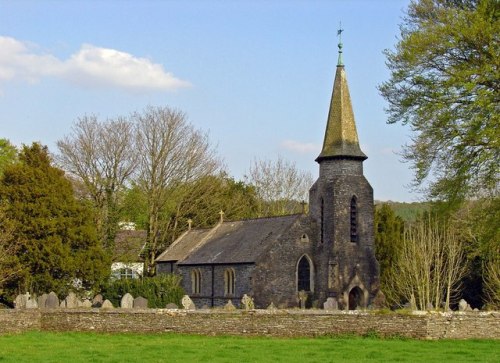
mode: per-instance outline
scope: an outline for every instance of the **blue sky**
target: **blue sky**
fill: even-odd
[[[40,141],[56,153],[55,142],[70,132],[72,123],[83,114],[96,114],[103,119],[142,110],[148,105],[173,107],[183,110],[195,126],[208,131],[231,175],[240,180],[254,159],[275,159],[278,154],[317,176],[319,167],[314,161],[321,149],[337,59],[337,30],[342,20],[345,65],[362,149],[370,157],[365,163],[365,174],[373,187],[376,200],[416,201],[421,197],[407,188],[413,173],[397,154],[410,139],[410,130],[400,125],[387,125],[384,101],[375,87],[389,77],[382,50],[394,47],[409,0],[253,1],[12,1],[0,0],[0,135],[16,144]]]

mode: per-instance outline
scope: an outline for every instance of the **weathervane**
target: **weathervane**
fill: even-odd
[[[339,24],[339,28],[337,32],[337,34],[339,38],[338,48],[339,48],[338,66],[342,66],[343,65],[342,54],[342,46],[343,48],[342,39],[342,33],[344,30],[345,29],[342,29],[341,21]]]

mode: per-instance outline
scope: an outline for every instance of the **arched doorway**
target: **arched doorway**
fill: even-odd
[[[356,310],[362,307],[363,305],[363,292],[357,285],[350,290],[349,295],[349,299],[348,303],[349,307],[349,310]]]
[[[307,291],[305,292],[311,291],[311,268],[308,260],[306,256],[302,256],[302,257],[299,261],[298,265],[297,278],[298,276],[297,286],[297,290],[300,291]]]

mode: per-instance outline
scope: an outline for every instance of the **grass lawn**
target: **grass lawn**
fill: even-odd
[[[500,362],[500,340],[473,340],[459,341],[453,340],[427,341],[354,337],[302,339],[294,339],[259,337],[212,337],[170,334],[115,334],[30,332],[26,333],[0,336],[0,362],[166,362],[302,362],[446,362]]]

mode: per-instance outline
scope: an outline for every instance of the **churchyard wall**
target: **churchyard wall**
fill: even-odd
[[[424,315],[391,314],[383,314],[359,312],[348,312],[316,310],[236,310],[232,311],[218,310],[133,309],[28,309],[26,310],[0,310],[0,333],[15,333],[33,330],[64,332],[68,331],[123,332],[150,333],[169,332],[189,334],[218,335],[254,335],[288,337],[307,337],[344,335],[348,334],[361,335],[397,336],[421,339],[476,339],[481,338],[500,339],[500,312],[441,313],[428,313]]]

